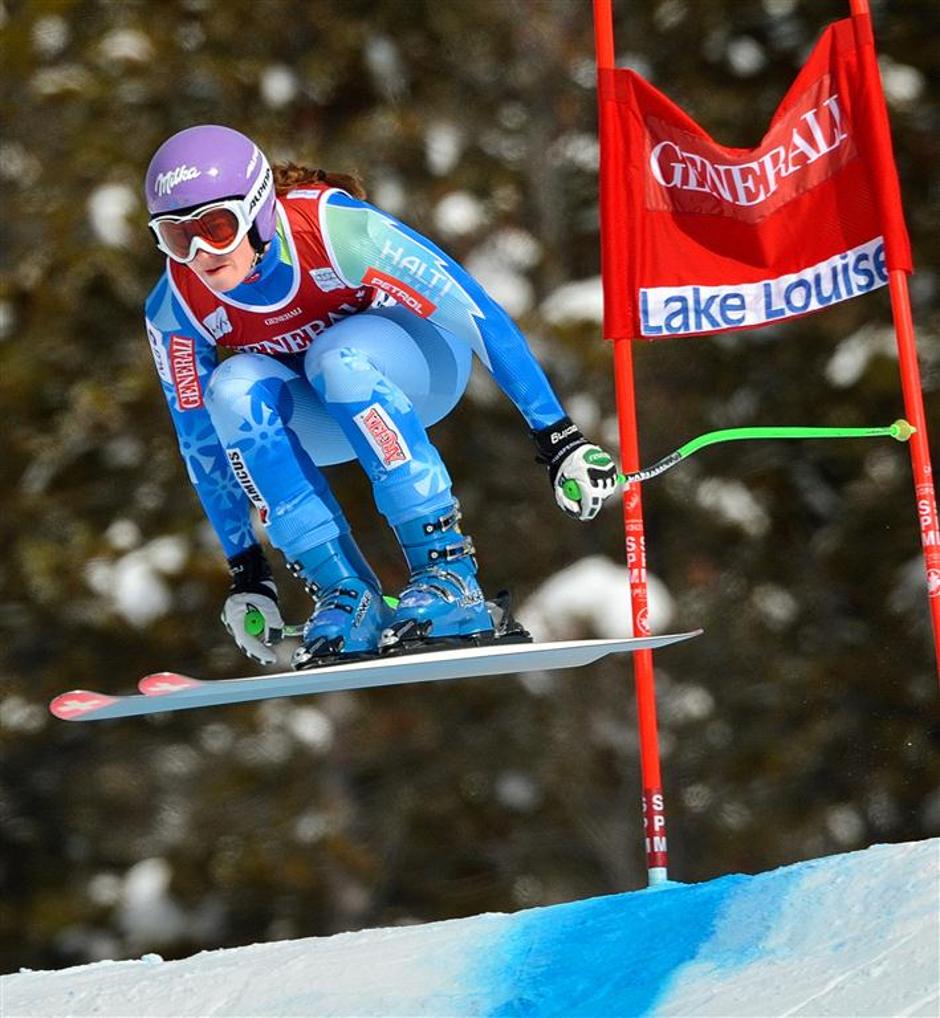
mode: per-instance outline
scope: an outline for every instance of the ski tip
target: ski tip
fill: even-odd
[[[202,685],[201,681],[187,676],[172,672],[160,672],[147,675],[138,682],[138,688],[141,693],[147,696],[157,696],[166,695]]]
[[[49,711],[56,717],[62,720],[79,720],[85,715],[116,702],[117,698],[101,693],[80,689],[61,694],[53,699],[49,705]]]

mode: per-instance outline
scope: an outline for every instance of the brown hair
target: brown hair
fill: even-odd
[[[282,194],[294,188],[310,184],[323,184],[340,189],[361,200],[367,197],[365,188],[358,174],[338,173],[296,165],[292,162],[274,164],[273,169],[276,194]]]

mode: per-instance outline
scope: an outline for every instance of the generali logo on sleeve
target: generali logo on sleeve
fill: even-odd
[[[195,342],[192,338],[180,335],[171,335],[169,350],[170,368],[173,382],[181,410],[191,410],[203,407],[203,396],[197,368],[195,352]]]
[[[724,216],[755,224],[802,194],[824,182],[858,155],[844,106],[832,85],[830,75],[823,75],[771,129],[758,148],[747,150],[727,148],[651,116],[646,117],[648,152],[644,202],[649,210]]]

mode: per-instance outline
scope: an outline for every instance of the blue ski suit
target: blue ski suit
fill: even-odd
[[[189,268],[171,262],[146,301],[146,329],[189,476],[227,557],[232,558],[257,543],[249,511],[254,504],[271,542],[290,560],[348,529],[320,467],[357,458],[372,482],[377,508],[393,526],[448,508],[452,502],[450,475],[425,429],[451,412],[466,388],[475,353],[535,432],[564,418],[564,410],[518,328],[470,275],[430,241],[386,213],[337,189],[303,186],[278,197],[278,231],[251,276],[226,294],[210,290]]]

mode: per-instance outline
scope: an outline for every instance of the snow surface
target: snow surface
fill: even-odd
[[[87,1016],[307,1016],[589,1016],[599,1018],[640,1015],[739,1016],[933,1016],[940,1007],[940,840],[875,848],[795,865],[757,876],[729,876],[697,885],[679,884],[519,912],[201,953],[185,960],[166,962],[153,953],[135,961],[101,962],[56,972],[21,972],[0,981],[0,1013],[5,1018],[59,1018]]]

